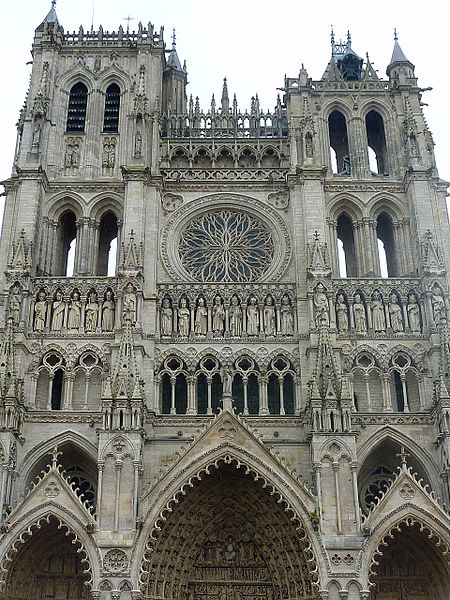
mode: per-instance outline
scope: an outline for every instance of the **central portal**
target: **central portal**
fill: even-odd
[[[236,464],[223,464],[200,481],[176,504],[163,525],[152,550],[146,552],[143,563],[144,576],[142,590],[146,598],[178,600],[307,600],[316,598],[313,572],[315,565],[306,535],[299,522],[290,519],[291,514],[284,511],[284,505],[263,481],[244,474],[244,467],[238,469]]]

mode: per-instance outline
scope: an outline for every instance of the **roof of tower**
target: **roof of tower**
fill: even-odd
[[[392,56],[389,65],[391,65],[396,62],[410,62],[404,53],[398,42],[398,38],[397,31],[398,30],[394,29],[394,46]]]
[[[51,4],[51,8],[44,20],[44,22],[52,23],[57,22],[58,22],[58,19],[55,8],[56,4],[56,0],[52,0]]]
[[[176,34],[174,28],[172,38],[172,48],[169,55],[167,59],[167,67],[172,68],[176,70],[183,71],[176,49]]]
[[[359,71],[364,60],[355,53],[351,46],[351,37],[350,32],[347,32],[347,38],[346,42],[340,41],[336,43],[334,33],[332,29],[331,34],[331,43],[332,55],[328,64],[322,76],[322,79],[326,79],[334,63],[339,66],[338,67],[341,72],[340,64],[346,59],[352,58],[356,65],[359,63]]]

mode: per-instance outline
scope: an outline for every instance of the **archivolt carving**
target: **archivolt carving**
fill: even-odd
[[[219,267],[212,270],[208,267],[206,272],[201,274],[203,280],[232,281],[247,281],[258,280],[263,274],[265,279],[279,279],[289,263],[291,252],[291,239],[284,219],[266,204],[255,199],[234,194],[218,194],[202,198],[181,206],[168,220],[162,232],[161,254],[167,270],[175,279],[196,281],[201,275],[196,271],[192,272],[184,253],[178,254],[180,239],[187,243],[185,238],[188,225],[194,219],[199,220],[212,249],[214,246],[211,236],[217,237],[216,231],[223,230],[229,242],[231,263],[225,260],[226,268],[221,276]],[[242,244],[241,240],[247,239],[234,226],[233,213],[248,221],[247,228],[254,222],[260,223],[257,229],[266,240],[264,244],[257,245],[256,249],[267,252],[267,242],[270,247],[270,265],[267,270],[247,272],[245,266],[239,266],[236,261]],[[229,215],[225,219],[226,223],[231,223],[232,227],[221,225],[218,221],[214,224],[202,222],[213,217],[209,211],[214,205],[214,215]],[[252,249],[252,242],[243,246],[249,253]],[[234,213],[234,209],[239,209],[239,213]],[[260,264],[269,262],[267,258]],[[242,233],[248,230],[244,228]]]

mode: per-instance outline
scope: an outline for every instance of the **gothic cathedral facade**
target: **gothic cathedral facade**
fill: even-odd
[[[297,76],[287,77],[273,112],[264,112],[255,96],[248,111],[241,111],[224,84],[220,101],[205,109],[186,95],[187,73],[173,44],[166,49],[162,30],[140,24],[137,31],[65,32],[53,6],[35,33],[30,87],[20,115],[12,175],[5,183],[6,203],[0,250],[0,599],[5,600],[399,600],[448,600],[450,596],[450,461],[450,364],[449,315],[450,231],[445,201],[447,184],[439,178],[414,68],[396,40],[385,80],[351,48],[351,39],[332,43],[331,58],[321,79],[312,80],[303,66]]]

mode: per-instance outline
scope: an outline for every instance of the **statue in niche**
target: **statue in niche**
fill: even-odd
[[[105,299],[103,303],[102,326],[102,330],[106,332],[113,331],[114,325],[115,306],[112,292],[111,290],[107,290],[105,295]]]
[[[236,337],[240,337],[242,334],[242,310],[237,296],[234,295],[231,300],[231,303],[229,311],[230,325],[230,330],[231,336]]]
[[[86,319],[85,332],[95,332],[97,327],[98,316],[99,306],[97,300],[97,296],[95,292],[90,292],[88,302],[86,305]]]
[[[189,310],[186,297],[182,297],[180,301],[180,306],[178,309],[178,329],[180,337],[188,337],[189,333],[190,310]]]
[[[391,327],[394,333],[403,332],[404,330],[402,313],[402,309],[398,302],[398,298],[396,294],[392,293],[390,297],[389,307],[388,307],[391,325]]]
[[[41,129],[41,120],[42,119],[38,118],[34,121],[33,132],[32,145],[34,148],[38,148],[40,143]]]
[[[45,327],[47,306],[46,300],[46,296],[45,292],[41,291],[38,295],[38,299],[35,304],[34,313],[34,331],[43,331]]]
[[[407,313],[408,313],[409,325],[412,332],[416,333],[420,333],[421,329],[420,320],[420,310],[415,294],[409,294],[408,298]]]
[[[205,336],[207,333],[207,318],[208,312],[206,307],[204,298],[200,297],[198,300],[198,302],[195,319],[194,330],[195,334]]]
[[[314,304],[316,309],[315,319],[316,327],[320,327],[322,325],[329,326],[329,305],[327,296],[325,292],[325,287],[320,281],[315,288],[314,300]]]
[[[259,312],[257,304],[257,299],[253,296],[251,296],[247,308],[247,334],[250,336],[254,336],[258,335],[259,317]]]
[[[384,308],[380,293],[377,291],[373,292],[371,308],[372,316],[372,325],[375,332],[386,332],[386,325]]]
[[[436,324],[446,320],[446,315],[445,302],[442,293],[441,289],[436,285],[435,285],[432,290],[431,302],[432,304],[434,320]]]
[[[313,156],[313,142],[311,133],[308,132],[305,137],[305,150],[306,158],[312,158]]]
[[[282,299],[280,310],[281,316],[281,333],[284,335],[293,335],[294,331],[294,323],[292,307],[291,307],[288,296],[284,295]]]
[[[266,335],[271,336],[276,336],[276,318],[275,309],[271,295],[267,296],[265,305],[263,313],[264,321],[264,330]]]
[[[223,390],[223,396],[231,396],[232,392],[233,375],[231,369],[229,365],[221,368],[221,375]]]
[[[171,336],[173,331],[173,312],[170,304],[170,300],[164,297],[161,310],[161,335],[165,337]]]
[[[355,328],[357,333],[367,333],[367,325],[365,309],[364,303],[362,301],[360,294],[356,293],[354,297],[353,310],[354,314]]]
[[[224,332],[224,328],[225,310],[220,296],[218,294],[214,300],[214,304],[212,310],[212,324],[213,334],[216,336],[222,336]]]
[[[141,158],[142,154],[142,135],[140,131],[138,130],[135,135],[134,153],[134,157],[137,158]]]
[[[338,332],[344,332],[348,331],[349,327],[348,312],[347,305],[345,301],[345,298],[343,294],[338,294],[336,304],[336,313]]]
[[[70,330],[78,330],[81,324],[81,305],[80,296],[78,292],[74,290],[68,312],[68,319],[67,328]]]
[[[61,291],[57,291],[53,302],[52,311],[51,331],[61,331],[63,326],[65,307],[65,303],[63,299],[63,295]]]
[[[22,304],[22,298],[21,291],[20,287],[16,284],[11,288],[8,306],[8,314],[13,320],[14,325],[18,326],[20,323]]]
[[[123,297],[123,309],[122,313],[123,317],[123,320],[130,319],[133,325],[136,323],[137,317],[137,300],[134,287],[131,283],[128,283],[125,289],[125,293]]]

